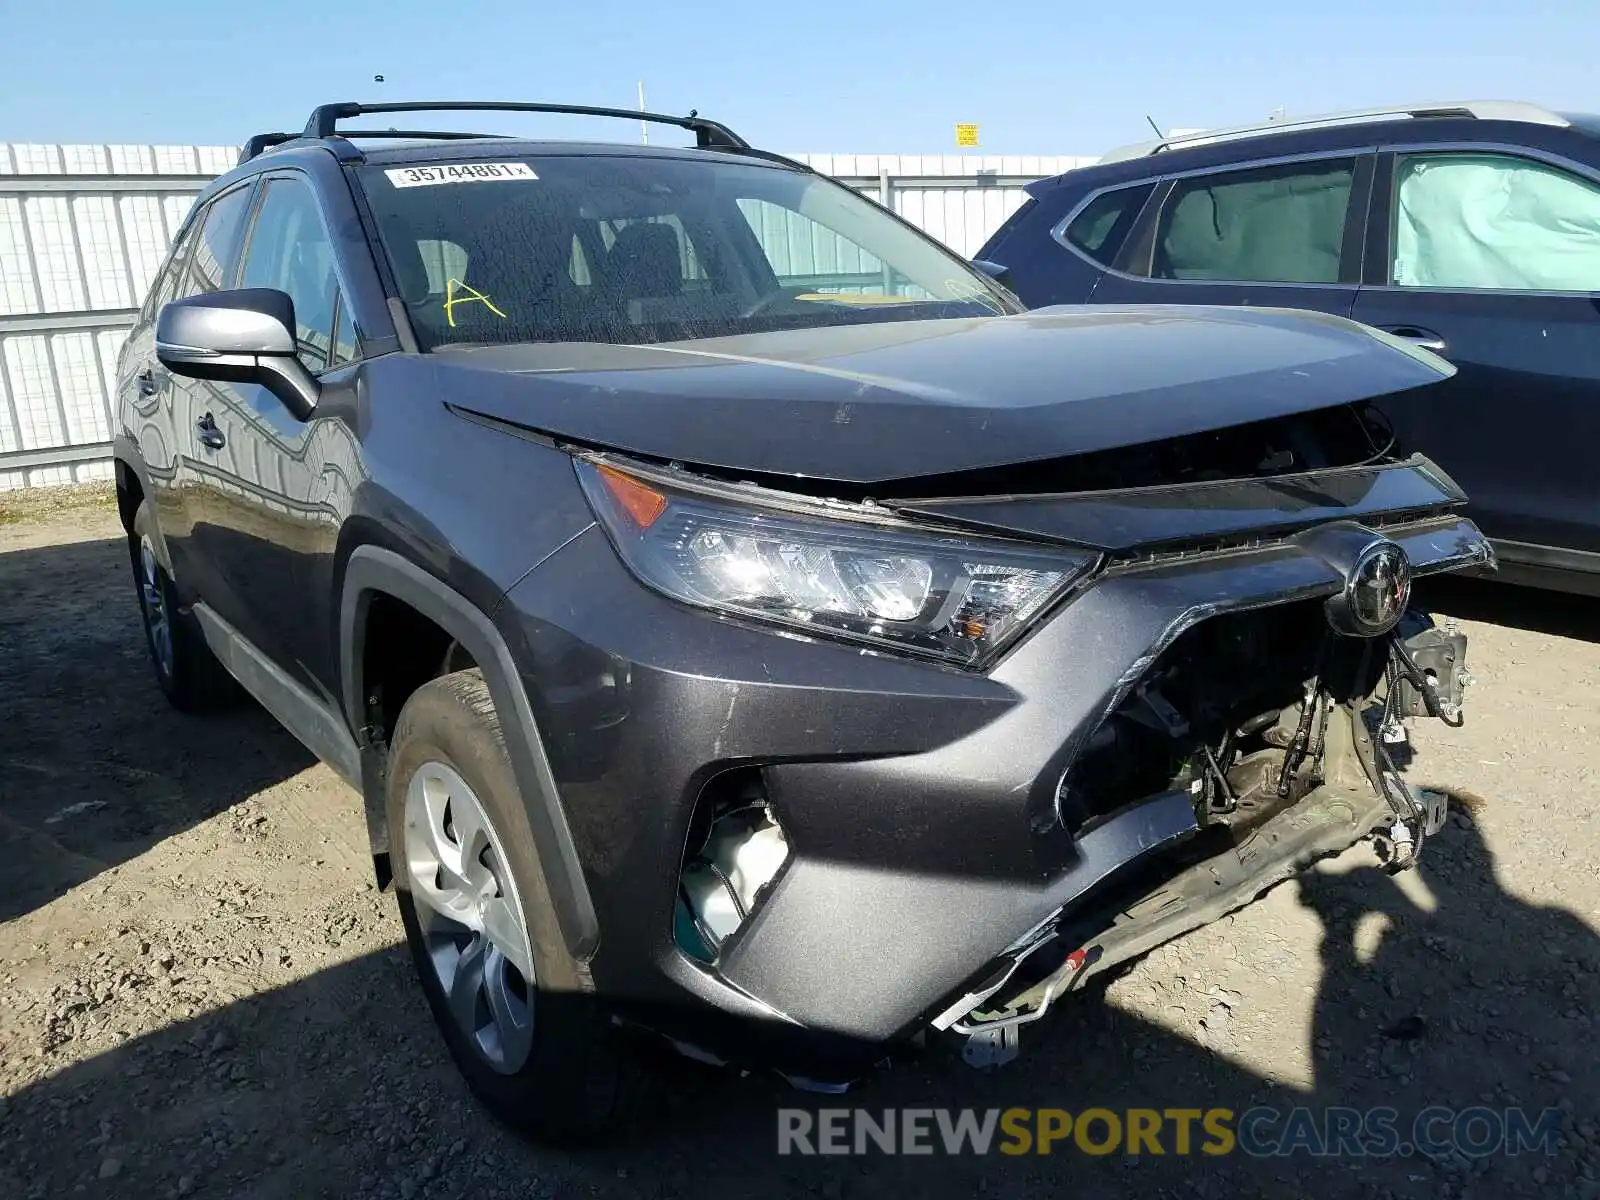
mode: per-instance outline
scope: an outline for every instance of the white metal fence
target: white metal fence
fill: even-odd
[[[926,156],[801,154],[793,157],[879,200],[965,258],[974,255],[988,237],[1024,201],[1024,184],[1095,162],[1093,157],[1055,156],[994,156],[960,155]]]
[[[121,344],[194,194],[237,159],[233,147],[0,144],[0,490],[109,477],[113,374]],[[1023,184],[1093,161],[1065,156],[892,156],[811,154],[796,156],[889,206],[962,255],[970,256],[1023,199]]]

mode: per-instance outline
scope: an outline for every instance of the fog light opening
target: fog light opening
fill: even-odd
[[[714,804],[713,816],[699,845],[692,836],[679,879],[674,922],[674,940],[686,955],[703,963],[715,962],[725,941],[752,915],[789,856],[788,842],[757,777],[748,779],[725,804]]]

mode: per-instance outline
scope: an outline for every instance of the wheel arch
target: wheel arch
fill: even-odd
[[[152,489],[145,466],[139,457],[132,439],[120,434],[113,442],[113,469],[118,515],[125,533],[132,535],[134,518],[141,503],[152,498]],[[153,540],[158,560],[170,576],[173,572],[170,555],[158,520]]]
[[[358,731],[362,762],[362,788],[374,858],[386,860],[389,848],[386,824],[387,750],[380,732],[368,728],[364,646],[373,598],[386,595],[409,606],[444,630],[473,660],[483,674],[500,717],[514,775],[523,798],[535,844],[567,953],[581,962],[593,956],[599,940],[597,916],[527,693],[506,641],[489,617],[467,598],[401,554],[372,544],[354,547],[345,563],[339,615],[339,640],[343,711],[351,729]]]

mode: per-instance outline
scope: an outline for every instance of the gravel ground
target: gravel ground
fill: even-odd
[[[621,1139],[576,1154],[530,1146],[492,1124],[458,1083],[413,982],[391,899],[373,890],[357,798],[256,709],[199,721],[170,712],[148,675],[120,532],[102,491],[0,504],[0,1197],[425,1197],[934,1195],[1251,1197],[1600,1196],[1600,1079],[1594,1048],[1600,993],[1600,820],[1594,811],[1600,604],[1470,584],[1441,593],[1441,607],[1469,619],[1475,684],[1466,729],[1426,728],[1414,776],[1455,796],[1453,820],[1414,873],[1390,878],[1359,847],[1230,918],[1169,945],[1025,1032],[1022,1059],[999,1072],[973,1073],[941,1046],[884,1071],[846,1100],[805,1097],[769,1080],[683,1066],[658,1067],[658,1095]],[[1089,1156],[803,1159],[775,1154],[778,1106],[1199,1107],[1390,1105],[1408,1116],[1428,1105],[1563,1108],[1563,1132],[1554,1157],[1281,1159]]]

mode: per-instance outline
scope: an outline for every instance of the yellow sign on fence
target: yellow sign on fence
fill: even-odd
[[[979,126],[974,123],[957,123],[955,127],[956,133],[956,143],[958,147],[977,147],[979,143]]]

